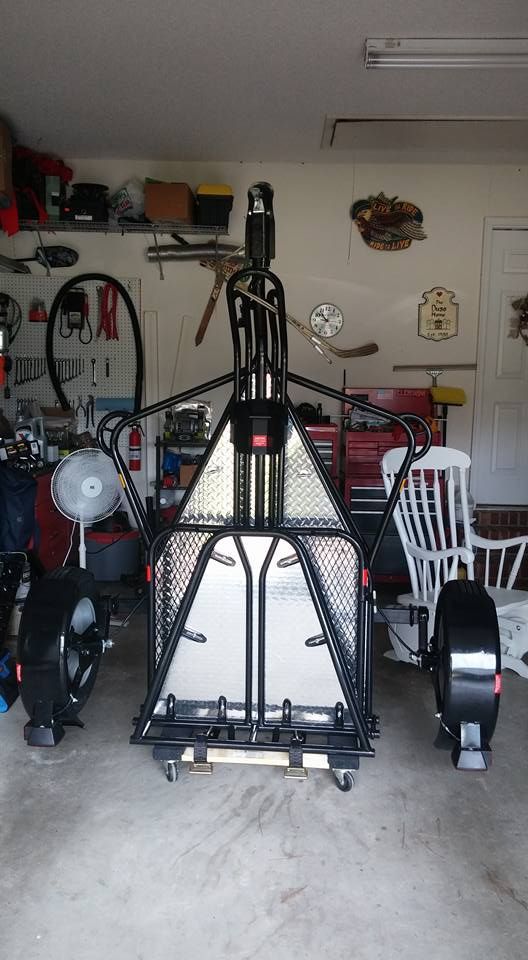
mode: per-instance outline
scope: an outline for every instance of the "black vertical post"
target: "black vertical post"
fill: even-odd
[[[246,253],[251,268],[268,269],[271,261],[275,254],[275,230],[273,210],[273,190],[270,184],[261,182],[251,186],[248,191],[248,206],[245,241]],[[254,318],[255,352],[255,398],[263,401],[266,397],[266,378],[270,365],[268,357],[268,312],[260,303],[252,302],[252,311]],[[265,522],[265,491],[267,463],[265,457],[257,455],[254,459],[255,477],[255,525],[257,529],[263,529]],[[261,299],[266,299],[266,278],[260,273],[255,273],[250,282],[249,290]]]

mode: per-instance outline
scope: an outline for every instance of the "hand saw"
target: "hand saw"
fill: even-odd
[[[200,322],[195,338],[195,346],[200,345],[206,333],[210,319],[214,310],[224,282],[227,278],[225,273],[217,266],[214,267],[216,276],[214,285]],[[211,262],[217,263],[215,260]]]
[[[341,358],[347,358],[367,356],[378,352],[379,348],[376,343],[371,342],[355,348],[345,349],[339,348],[319,338],[304,324],[290,314],[286,314],[286,320],[303,336],[309,341],[314,349],[331,365],[332,361],[327,354],[327,350]],[[206,268],[222,274],[224,279],[228,279],[231,275],[240,269],[240,263],[236,263],[227,259],[220,261],[213,259],[200,261],[200,265]],[[247,284],[240,283],[235,286],[255,301],[260,303],[272,312],[277,313],[276,308],[253,294],[249,292]],[[214,308],[214,303],[209,316]],[[219,290],[216,299],[218,298]]]

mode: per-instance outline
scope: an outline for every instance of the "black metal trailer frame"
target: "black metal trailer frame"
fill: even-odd
[[[335,769],[356,768],[359,758],[375,756],[371,740],[379,735],[379,723],[372,706],[372,631],[374,596],[370,566],[379,549],[398,497],[399,489],[416,454],[414,434],[408,419],[289,371],[284,292],[279,278],[268,269],[274,246],[271,187],[260,184],[250,189],[246,247],[250,263],[229,279],[226,289],[234,354],[234,371],[179,393],[120,420],[111,431],[109,445],[104,439],[113,415],[101,422],[98,440],[111,453],[148,552],[149,608],[147,693],[130,742],[154,744],[157,756],[169,762],[178,760],[184,748],[193,747],[195,763],[206,763],[207,745],[221,745],[232,750],[288,751],[290,769],[303,767],[303,754],[325,754]],[[225,537],[232,538],[246,577],[245,694],[242,717],[230,718],[225,695],[219,689],[216,717],[181,716],[175,696],[168,694],[164,713],[159,712],[159,697],[205,569],[215,549]],[[323,633],[343,697],[335,704],[333,722],[292,721],[290,699],[280,704],[281,719],[266,719],[266,576],[279,540],[288,541],[300,562]],[[372,413],[400,426],[407,438],[407,452],[387,502],[374,543],[369,552],[340,493],[336,489],[286,393],[290,383]],[[169,530],[155,534],[118,443],[121,435],[131,424],[232,382],[233,394],[211,440],[202,463],[184,497]],[[191,522],[192,503],[230,424],[233,465],[232,503],[219,523]],[[290,439],[293,433],[313,471],[313,480],[332,520],[330,528],[321,523],[321,517],[288,517],[285,489]],[[252,573],[244,547],[245,537],[264,536],[272,539],[258,581],[257,694],[253,690]],[[167,574],[158,572],[172,549],[179,555],[166,567],[173,575],[184,554],[190,567],[179,605],[160,610],[158,595]],[[346,657],[343,629],[336,627],[335,592],[350,591],[356,641],[353,658]],[[327,575],[324,568],[337,541],[342,555],[347,543],[355,577]],[[418,455],[422,456],[431,442],[428,424],[418,424],[429,439]],[[249,280],[249,294],[237,286]],[[159,639],[160,619],[163,623],[163,640]],[[183,537],[184,550],[175,547]]]

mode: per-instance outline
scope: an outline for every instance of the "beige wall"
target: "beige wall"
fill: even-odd
[[[273,265],[285,284],[288,310],[306,323],[312,307],[325,299],[338,303],[345,313],[345,326],[335,343],[349,347],[375,338],[381,352],[365,359],[325,363],[293,329],[290,336],[290,366],[294,370],[339,387],[346,368],[347,383],[359,386],[421,386],[430,383],[425,373],[393,374],[394,363],[474,362],[476,358],[483,229],[485,216],[519,217],[528,215],[528,168],[431,165],[397,166],[212,163],[178,163],[72,160],[76,179],[95,180],[115,187],[132,174],[187,181],[195,188],[200,181],[231,183],[236,197],[230,228],[231,239],[243,241],[247,186],[259,178],[274,184],[278,255]],[[157,266],[146,262],[145,250],[151,239],[147,236],[77,236],[57,238],[57,242],[70,242],[82,255],[73,273],[100,269],[116,276],[141,278],[143,310],[157,311],[159,331],[159,386],[151,382],[150,396],[165,396],[170,387],[180,326],[184,324],[175,388],[182,388],[217,375],[230,368],[231,351],[224,298],[212,319],[206,339],[200,348],[194,347],[194,334],[212,286],[213,275],[196,264],[167,263],[163,282],[159,278]],[[422,209],[427,240],[413,243],[407,252],[374,252],[365,245],[348,217],[351,201],[380,190],[415,203]],[[443,343],[431,343],[417,337],[417,305],[423,292],[438,283],[454,290],[460,305],[460,336]],[[462,386],[468,394],[468,406],[450,412],[449,439],[451,444],[470,450],[474,387],[473,372],[444,374],[443,383]],[[23,234],[0,242],[0,251],[19,256],[33,249],[35,237]],[[145,348],[151,356],[155,339],[147,335]]]

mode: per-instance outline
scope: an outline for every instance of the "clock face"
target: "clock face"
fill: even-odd
[[[323,338],[331,338],[340,332],[344,321],[343,314],[340,308],[333,304],[329,303],[323,303],[314,308],[311,313],[310,318],[310,323],[313,331],[319,336]]]

